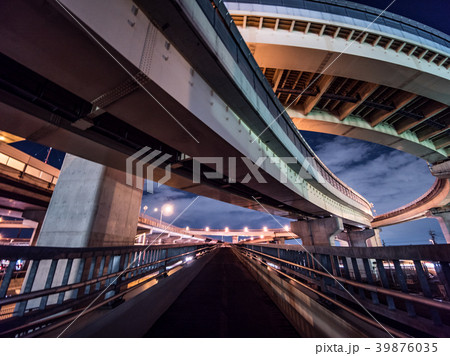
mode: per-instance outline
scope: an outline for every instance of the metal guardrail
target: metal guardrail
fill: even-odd
[[[147,282],[164,277],[174,268],[211,251],[216,245],[200,244],[188,245],[129,246],[121,247],[75,248],[32,247],[0,246],[0,259],[9,260],[9,266],[0,278],[0,336],[14,337],[31,336],[62,326],[75,319],[79,313],[89,306],[89,312],[103,306],[118,303],[125,294]],[[25,260],[27,264],[27,272],[21,283],[11,288],[10,284],[15,278],[15,266],[17,260]]]
[[[341,16],[345,16],[351,18],[370,22],[374,21],[377,25],[381,25],[394,28],[398,31],[406,32],[434,42],[446,47],[450,49],[450,36],[436,29],[400,15],[385,11],[381,12],[378,8],[346,1],[325,0],[291,1],[287,2],[282,0],[272,0],[269,2],[262,0],[225,0],[231,3],[238,2],[254,4],[269,4],[273,6],[296,8]]]
[[[368,310],[390,328],[399,331],[397,336],[405,335],[450,337],[450,265],[450,245],[405,246],[361,248],[339,247],[306,247],[307,251],[301,246],[287,246],[251,245],[236,245],[243,254],[264,264],[319,296],[321,300],[343,309],[379,328],[381,326],[373,320],[364,309]]]

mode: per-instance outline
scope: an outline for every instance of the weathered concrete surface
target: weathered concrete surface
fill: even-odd
[[[375,232],[374,229],[367,229],[363,230],[358,230],[342,232],[338,235],[338,239],[348,241],[350,247],[368,247],[367,240],[375,236]]]
[[[60,176],[54,192],[36,245],[41,246],[76,247],[94,247],[120,245],[133,245],[138,221],[139,212],[142,196],[142,190],[126,185],[126,173],[71,155],[67,155],[64,161]]]
[[[142,191],[126,184],[126,173],[68,154],[65,159],[37,241],[37,246],[66,247],[92,247],[133,245],[137,228],[138,219],[142,196]],[[40,262],[35,280],[32,287],[32,291],[44,289],[51,263],[49,259]],[[57,286],[61,283],[67,261],[62,260],[58,264],[53,280],[52,286]],[[74,262],[68,283],[74,282],[77,273],[79,260]],[[27,303],[27,308],[38,307],[40,299],[35,299]],[[58,296],[54,295],[48,299],[48,304],[56,303]],[[25,281],[29,278],[27,273]]]
[[[335,236],[342,232],[344,230],[342,218],[334,217],[329,218],[310,220],[306,220],[291,222],[291,231],[302,239],[303,245],[312,246],[312,245],[321,246],[335,246]]]
[[[380,232],[383,230],[380,228],[375,228],[373,229],[374,233],[374,236],[370,238],[366,241],[367,246],[370,247],[381,247],[382,245],[381,239],[380,236]]]

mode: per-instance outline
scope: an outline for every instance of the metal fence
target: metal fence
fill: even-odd
[[[174,245],[85,248],[23,247],[13,246],[0,246],[0,259],[9,260],[9,265],[0,275],[0,336],[19,336],[36,335],[36,331],[48,330],[68,323],[88,306],[90,311],[102,306],[112,306],[119,302],[125,294],[147,282],[167,276],[170,270],[201,256],[216,247],[212,244]],[[26,274],[15,269],[17,260],[25,261]]]
[[[278,246],[249,244],[247,245],[238,245],[238,249],[245,255],[266,265],[284,276],[293,280],[300,286],[316,294],[322,300],[340,307],[378,327],[377,323],[368,318],[367,310],[388,325],[409,335],[450,337],[450,265],[450,245],[403,246],[362,248],[348,247],[308,247],[284,245]]]

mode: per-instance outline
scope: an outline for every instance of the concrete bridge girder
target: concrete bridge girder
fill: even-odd
[[[326,67],[326,75],[346,77],[395,88],[427,97],[450,106],[450,100],[447,94],[450,72],[431,63],[426,62],[402,53],[364,43],[354,42],[339,38],[334,38],[327,36],[318,36],[312,33],[308,34],[253,27],[239,28],[244,39],[251,47],[256,60],[261,67],[278,68],[319,73]],[[232,9],[229,11],[233,14],[273,17],[278,17],[276,13],[264,12],[251,12]],[[290,17],[296,20],[312,20],[307,18]],[[355,30],[366,31],[363,27],[354,26]],[[405,39],[398,37],[398,41],[405,41]],[[366,68],[371,68],[370,72]]]

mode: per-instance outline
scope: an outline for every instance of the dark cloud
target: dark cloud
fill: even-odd
[[[435,178],[431,175],[426,162],[409,154],[376,144],[344,137],[308,132],[301,132],[321,159],[336,175],[374,204],[377,215],[393,210],[418,198],[428,190],[434,182]],[[434,230],[437,234],[437,242],[445,243],[440,227],[436,219],[423,219],[421,220],[383,228],[381,238],[385,240],[386,244],[429,244],[429,230]]]

